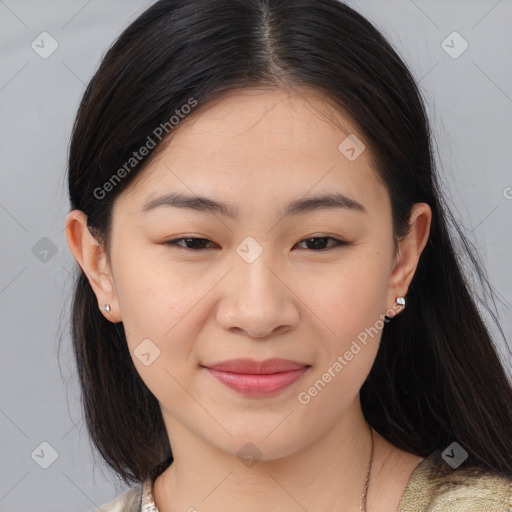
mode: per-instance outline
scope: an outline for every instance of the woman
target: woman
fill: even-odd
[[[484,275],[442,197],[431,151],[432,143],[423,103],[409,70],[382,36],[365,18],[337,0],[161,0],[150,7],[119,36],[88,86],[78,112],[70,146],[68,179],[71,209],[66,221],[67,242],[79,266],[72,312],[72,332],[87,425],[94,444],[108,465],[132,488],[99,510],[222,511],[298,510],[399,511],[507,510],[512,502],[512,389],[462,269],[466,255],[485,284]],[[464,254],[456,253],[450,223],[463,241]]]

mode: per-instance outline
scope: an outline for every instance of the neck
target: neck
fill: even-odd
[[[155,502],[161,512],[168,512],[176,510],[201,510],[231,512],[242,510],[249,512],[265,511],[276,512],[292,508],[319,511],[359,511],[369,465],[372,441],[370,428],[363,416],[358,399],[353,407],[326,432],[314,440],[303,440],[303,445],[291,453],[277,458],[261,453],[261,458],[255,462],[259,456],[254,449],[254,458],[239,459],[235,453],[228,453],[198,437],[171,416],[163,413],[173,449],[174,462],[155,482],[153,491]],[[375,445],[374,468],[378,458],[377,437],[374,437]],[[370,504],[371,486],[374,479],[373,471],[367,498]],[[252,449],[246,448],[248,455]],[[240,447],[247,443],[240,442]]]

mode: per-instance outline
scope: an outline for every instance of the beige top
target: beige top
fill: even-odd
[[[413,472],[405,489],[400,502],[398,512],[512,512],[512,479],[508,479],[490,472],[478,475],[474,469],[461,467],[454,470],[441,456],[442,450],[436,450],[428,457],[422,460]]]
[[[441,450],[437,450],[420,462],[412,473],[403,493],[397,512],[512,512],[512,479],[508,479],[490,472],[478,475],[472,470],[461,467],[454,470],[441,456]],[[93,511],[95,512],[159,512],[154,502],[151,492],[152,484],[148,478],[143,483],[133,487],[112,501]]]

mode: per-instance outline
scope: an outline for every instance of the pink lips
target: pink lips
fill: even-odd
[[[266,395],[275,393],[291,385],[305,373],[310,366],[295,361],[280,359],[270,359],[260,362],[252,360],[242,359],[236,359],[206,366],[205,367],[208,371],[223,384],[238,392],[249,395]]]

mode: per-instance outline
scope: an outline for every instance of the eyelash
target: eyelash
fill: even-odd
[[[305,249],[307,250],[311,250],[314,252],[324,252],[328,251],[337,247],[348,246],[352,245],[352,243],[343,241],[332,237],[312,237],[303,239],[298,243],[314,240],[332,240],[336,243],[327,248],[317,250],[311,249]],[[197,237],[183,237],[163,242],[163,244],[173,247],[179,248],[196,252],[201,251],[206,249],[194,249],[187,247],[183,247],[177,243],[184,240],[205,240],[211,242],[209,239]]]

